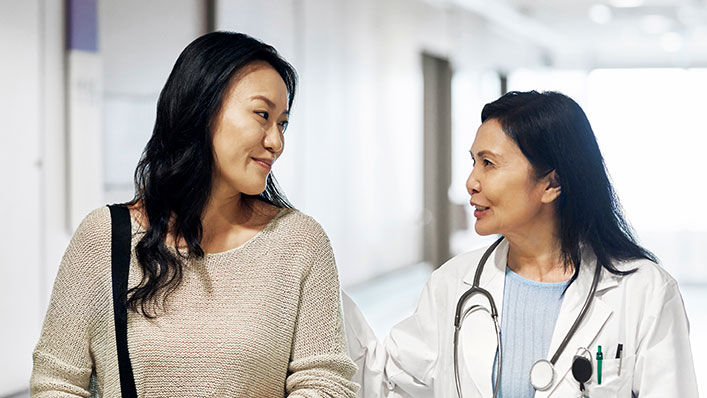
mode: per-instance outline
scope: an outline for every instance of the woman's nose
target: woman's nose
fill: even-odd
[[[283,137],[281,133],[277,124],[273,124],[273,126],[267,130],[264,139],[264,145],[266,149],[278,155],[283,151],[284,143]]]

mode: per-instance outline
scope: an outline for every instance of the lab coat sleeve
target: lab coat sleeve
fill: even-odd
[[[677,397],[686,398],[698,397],[697,385],[689,339],[689,324],[682,299],[675,281],[671,279],[661,288],[655,290],[652,299],[642,323],[641,332],[634,373],[633,390],[639,398]]]
[[[356,304],[346,293],[342,291],[342,298],[347,344],[350,357],[357,366],[357,371],[352,380],[360,386],[357,396],[361,398],[376,398],[385,396],[386,391],[384,387],[384,369],[386,358],[385,350]]]
[[[390,392],[388,396],[431,397],[434,393],[434,379],[439,353],[439,341],[438,312],[444,307],[435,293],[434,274],[423,290],[417,308],[413,314],[393,327],[385,341],[385,347],[387,355],[385,367],[386,386]]]

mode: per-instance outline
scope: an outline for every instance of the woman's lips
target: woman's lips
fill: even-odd
[[[270,171],[272,167],[272,160],[256,158],[252,158],[256,164],[257,164],[263,168],[268,171]]]

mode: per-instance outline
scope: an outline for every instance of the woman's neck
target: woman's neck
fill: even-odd
[[[239,246],[257,234],[277,213],[279,209],[261,202],[244,198],[241,193],[227,194],[214,190],[206,205],[202,214],[202,237],[201,246],[205,252],[221,252]]]

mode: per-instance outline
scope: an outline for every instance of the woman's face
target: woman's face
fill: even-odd
[[[257,195],[264,191],[267,177],[276,159],[282,154],[284,147],[284,131],[287,125],[288,115],[288,98],[286,85],[281,77],[271,65],[262,61],[256,61],[246,66],[234,76],[225,94],[221,108],[214,120],[212,127],[212,140],[215,162],[213,187],[221,193]]]
[[[470,203],[475,208],[474,215],[477,219],[475,226],[476,232],[481,235],[500,234],[506,236],[510,234],[531,232],[538,222],[545,221],[547,212],[544,206],[553,201],[559,193],[559,188],[555,188],[555,192],[549,183],[549,177],[535,178],[532,166],[518,146],[502,129],[497,120],[491,119],[483,123],[478,131],[470,151],[474,162],[472,171],[467,181],[467,189],[471,196]]]

